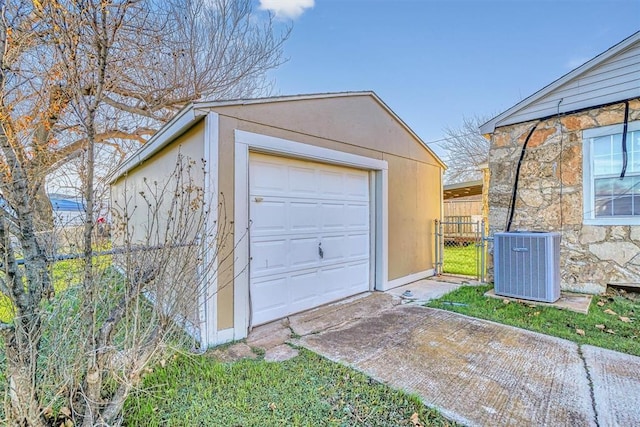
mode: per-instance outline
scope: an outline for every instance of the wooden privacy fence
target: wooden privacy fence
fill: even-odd
[[[444,217],[456,217],[461,216],[482,215],[482,200],[462,200],[451,199],[447,200],[444,200],[443,207],[444,212]]]

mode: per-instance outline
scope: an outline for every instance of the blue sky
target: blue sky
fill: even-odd
[[[262,8],[272,10],[283,23],[293,22],[293,31],[285,46],[285,54],[290,60],[270,75],[275,81],[275,93],[282,95],[323,92],[373,90],[427,143],[444,137],[444,127],[459,127],[463,116],[489,116],[497,114],[640,29],[640,0],[505,0],[499,1],[421,0],[259,0]],[[439,152],[441,142],[430,144]]]

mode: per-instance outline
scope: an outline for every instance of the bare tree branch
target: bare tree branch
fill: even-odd
[[[71,1],[15,0],[0,3],[0,192],[6,204],[0,207],[0,291],[8,297],[15,312],[12,326],[0,325],[5,337],[8,421],[9,425],[40,426],[54,424],[47,407],[68,407],[75,425],[110,424],[116,419],[130,390],[138,385],[143,371],[164,350],[166,339],[185,339],[177,327],[191,315],[202,290],[203,270],[221,267],[202,265],[202,250],[216,254],[220,247],[204,248],[204,241],[217,245],[229,244],[222,236],[231,231],[222,226],[216,239],[205,239],[207,210],[202,188],[197,187],[204,172],[197,159],[180,159],[174,172],[162,182],[147,183],[146,193],[134,196],[139,204],[119,212],[122,228],[112,232],[125,249],[117,258],[126,275],[122,277],[105,261],[94,256],[99,228],[95,222],[107,203],[102,197],[108,190],[101,179],[132,147],[141,145],[180,107],[195,100],[253,97],[270,90],[266,72],[283,63],[282,49],[291,29],[278,33],[271,14],[254,11],[254,0],[172,0],[165,2],[150,0]],[[82,231],[55,229],[46,188],[48,178],[64,169],[73,170],[72,184],[84,208]],[[51,261],[57,259],[52,252],[65,232],[76,234],[73,246],[83,255],[69,268],[66,289],[53,296]],[[148,216],[145,230],[132,230],[127,221],[136,209]],[[133,249],[140,241],[150,250],[137,252]]]
[[[489,143],[480,133],[479,126],[488,120],[478,116],[473,117],[464,117],[462,125],[458,128],[445,128],[446,140],[445,147],[447,151],[446,162],[449,167],[445,174],[445,183],[455,183],[480,179],[482,176],[478,169],[479,165],[488,161]]]

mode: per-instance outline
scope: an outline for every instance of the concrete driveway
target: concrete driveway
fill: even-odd
[[[353,367],[380,381],[420,396],[426,405],[437,408],[448,418],[470,426],[591,426],[623,426],[640,425],[640,358],[590,346],[579,346],[572,342],[507,326],[416,305],[402,305],[400,299],[384,293],[373,293],[309,311],[257,329],[247,340],[252,345],[272,346],[284,340],[309,349],[330,359]]]

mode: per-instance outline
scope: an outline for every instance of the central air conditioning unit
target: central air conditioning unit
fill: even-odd
[[[494,233],[494,288],[497,295],[547,302],[556,302],[560,297],[560,246],[561,234],[556,232],[512,232]]]

